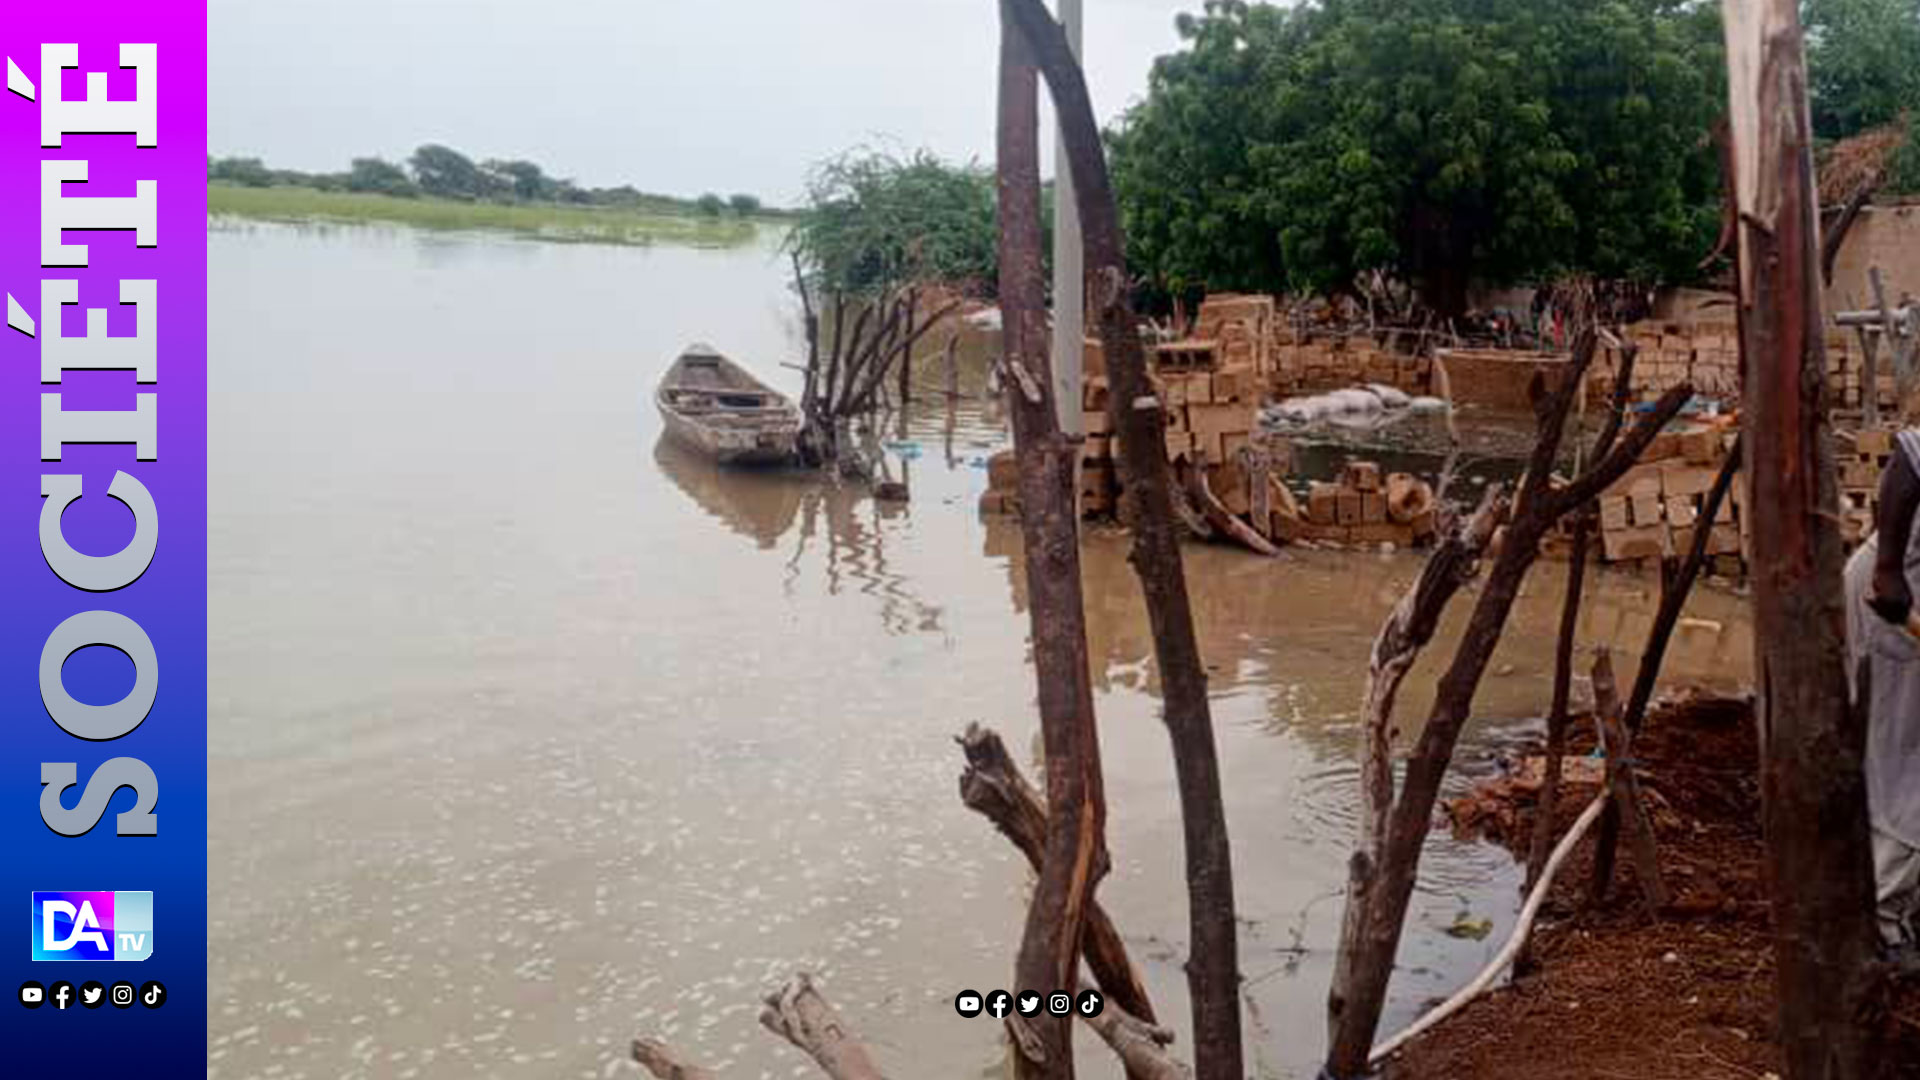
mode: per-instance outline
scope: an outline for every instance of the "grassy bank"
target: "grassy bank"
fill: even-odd
[[[546,240],[637,245],[660,243],[709,247],[750,245],[766,231],[784,228],[784,223],[771,218],[707,217],[599,207],[468,202],[434,198],[402,198],[370,193],[325,191],[294,186],[252,187],[216,183],[208,185],[208,214],[276,221],[385,222],[431,229],[504,231]]]

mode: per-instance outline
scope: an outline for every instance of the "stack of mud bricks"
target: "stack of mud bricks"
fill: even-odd
[[[1737,431],[1731,417],[1679,421],[1658,435],[1639,460],[1599,499],[1601,552],[1604,561],[1656,569],[1664,557],[1683,557],[1691,548],[1696,530],[1709,529],[1706,551],[1712,572],[1727,577],[1743,576],[1751,531],[1744,477],[1738,474],[1713,520],[1705,520],[1705,503]]]
[[[1272,510],[1273,536],[1280,540],[1355,545],[1393,544],[1405,548],[1431,540],[1436,528],[1435,501],[1430,486],[1408,474],[1383,474],[1378,464],[1365,461],[1349,462],[1336,482],[1316,482],[1310,486],[1304,509],[1290,495]]]
[[[1638,403],[1652,402],[1676,385],[1687,383],[1700,395],[1731,401],[1738,397],[1740,383],[1737,327],[1728,322],[1674,322],[1644,321],[1626,326],[1623,337],[1634,346],[1636,353],[1629,402]],[[1588,370],[1589,400],[1609,401],[1622,350],[1607,346],[1601,350]]]
[[[1531,386],[1536,375],[1542,377],[1548,387],[1556,386],[1569,369],[1570,358],[1566,354],[1498,348],[1451,348],[1436,350],[1436,362],[1443,368],[1452,400],[1456,403],[1506,411],[1527,412],[1531,410]]]
[[[1282,323],[1275,338],[1272,388],[1277,397],[1321,392],[1364,384],[1389,385],[1415,397],[1431,393],[1432,360],[1427,357],[1402,354],[1383,348],[1369,334],[1316,334]]]
[[[1108,382],[1103,350],[1098,339],[1086,338],[1083,345],[1082,418],[1083,427],[1082,464],[1079,495],[1082,515],[1089,517],[1112,517],[1118,505],[1117,442],[1111,435],[1107,412]],[[1004,450],[988,460],[989,485],[981,500],[980,511],[989,514],[1019,514],[1018,471],[1013,450]]]
[[[1677,384],[1690,383],[1697,393],[1730,402],[1738,399],[1740,388],[1738,327],[1730,321],[1665,322],[1645,321],[1627,326],[1625,336],[1637,349],[1631,400],[1640,403],[1653,401]],[[1864,361],[1854,336],[1836,328],[1829,328],[1824,341],[1832,408],[1855,414],[1865,408]],[[1619,351],[1604,348],[1589,371],[1590,400],[1607,400],[1619,361]],[[1887,363],[1877,373],[1879,407],[1886,412],[1898,407],[1893,375]]]
[[[1885,428],[1836,432],[1836,466],[1841,499],[1841,518],[1842,534],[1848,550],[1852,550],[1872,531],[1881,475],[1894,450],[1894,430]]]

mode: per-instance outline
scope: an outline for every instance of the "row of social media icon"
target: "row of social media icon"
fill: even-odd
[[[983,1011],[996,1018],[1004,1018],[1011,1010],[1023,1017],[1035,1017],[1042,1011],[1043,999],[1040,993],[1022,990],[1016,997],[1001,989],[984,995],[972,990],[964,990],[955,997],[955,1009],[962,1017],[971,1018],[979,1016]],[[1074,1013],[1089,1018],[1099,1016],[1104,1006],[1104,1000],[1097,990],[1087,989],[1072,997],[1063,992],[1055,992],[1045,996],[1044,1003],[1047,1012],[1054,1017],[1064,1017]]]
[[[128,1009],[137,1002],[149,1009],[159,1009],[167,1000],[167,991],[160,981],[148,981],[137,989],[131,982],[117,981],[109,988],[96,981],[83,982],[77,990],[71,982],[57,981],[48,986],[30,980],[20,985],[17,999],[27,1009],[37,1009],[49,1003],[58,1010],[64,1010],[75,1004],[91,1010],[109,1003],[117,1008]]]

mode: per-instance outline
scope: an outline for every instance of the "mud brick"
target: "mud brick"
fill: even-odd
[[[1222,371],[1211,376],[1212,401],[1216,403],[1231,402],[1251,402],[1257,399],[1257,373],[1250,369]]]
[[[1379,464],[1372,462],[1356,461],[1347,464],[1343,473],[1343,483],[1351,489],[1362,492],[1373,492],[1382,490],[1382,476]]]
[[[1663,462],[1669,459],[1680,457],[1682,453],[1682,443],[1679,434],[1671,430],[1664,430],[1655,436],[1639,459],[1643,463]]]
[[[1181,376],[1185,386],[1185,400],[1188,405],[1205,405],[1213,403],[1212,376],[1203,370]]]
[[[1745,566],[1738,554],[1723,554],[1712,557],[1714,573],[1724,577],[1735,578],[1742,576],[1745,571]]]
[[[1663,471],[1659,463],[1643,462],[1628,469],[1609,490],[1610,494],[1633,496],[1652,494],[1657,496],[1664,492]]]
[[[1350,527],[1333,524],[1319,524],[1308,522],[1302,525],[1302,539],[1315,541],[1345,544],[1353,541]]]
[[[1011,491],[1017,488],[1019,475],[1017,461],[1014,451],[1006,450],[991,456],[988,461],[989,486],[993,489],[1003,491]]]
[[[1082,406],[1085,411],[1104,411],[1107,405],[1109,393],[1108,380],[1103,376],[1096,376],[1085,379],[1083,383]]]
[[[1667,496],[1700,496],[1709,492],[1717,475],[1717,470],[1689,463],[1669,461],[1662,464],[1662,493]]]
[[[1248,459],[1253,451],[1252,434],[1247,432],[1222,433],[1221,440],[1222,462],[1231,461],[1240,462]]]
[[[1630,500],[1624,496],[1609,496],[1599,499],[1601,527],[1604,530],[1624,529],[1630,526]]]
[[[1336,503],[1337,508],[1336,519],[1337,523],[1344,526],[1350,526],[1363,523],[1363,498],[1360,492],[1344,488],[1339,490]]]
[[[1670,525],[1676,528],[1685,528],[1693,526],[1699,515],[1699,510],[1693,497],[1682,495],[1680,496],[1668,496],[1665,501],[1666,519]]]
[[[1316,482],[1309,487],[1307,520],[1311,523],[1319,525],[1331,525],[1338,523],[1338,498],[1340,489],[1335,485],[1326,483]]]
[[[1384,523],[1388,521],[1385,495],[1381,492],[1362,492],[1361,497],[1361,523],[1369,525]]]
[[[1723,433],[1717,425],[1704,425],[1690,425],[1682,429],[1678,435],[1681,448],[1681,455],[1687,462],[1699,465],[1714,465],[1721,457]]]
[[[1181,431],[1168,431],[1165,436],[1166,449],[1168,460],[1173,461],[1191,457],[1193,449],[1193,440],[1190,432]]]
[[[1715,524],[1712,528],[1708,542],[1708,554],[1715,555],[1738,554],[1742,548],[1742,542],[1739,530],[1736,526]]]
[[[1631,497],[1631,523],[1636,528],[1661,524],[1663,520],[1661,496],[1653,494],[1640,494]]]
[[[1108,413],[1103,409],[1098,411],[1083,411],[1083,431],[1090,435],[1104,435],[1110,432]]]
[[[1188,404],[1188,381],[1186,377],[1175,375],[1165,378],[1161,396],[1164,403],[1168,406],[1169,410],[1182,409]]]
[[[1649,526],[1615,530],[1603,533],[1603,551],[1607,561],[1616,562],[1646,558],[1658,559],[1665,551],[1669,538],[1668,530],[1663,526]]]
[[[1082,463],[1090,465],[1108,462],[1112,457],[1115,444],[1111,436],[1088,436],[1082,444],[1081,455]]]
[[[1893,433],[1887,429],[1876,428],[1860,430],[1852,433],[1852,446],[1856,453],[1866,456],[1877,456],[1891,453],[1893,446]]]
[[[1354,542],[1369,544],[1392,543],[1402,547],[1412,547],[1414,539],[1413,528],[1409,525],[1382,521],[1363,523],[1352,528],[1351,533]]]

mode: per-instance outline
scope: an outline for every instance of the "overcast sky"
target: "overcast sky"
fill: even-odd
[[[313,171],[344,169],[352,157],[372,154],[399,160],[424,141],[443,142],[476,157],[523,157],[590,187],[631,183],[644,190],[681,195],[748,192],[782,204],[795,201],[814,162],[863,142],[903,149],[926,147],[950,159],[991,161],[998,24],[994,0],[210,0],[210,152],[264,157],[270,165]],[[1086,0],[1089,83],[1103,122],[1143,95],[1152,58],[1177,48],[1174,15],[1201,7],[1201,0]]]

